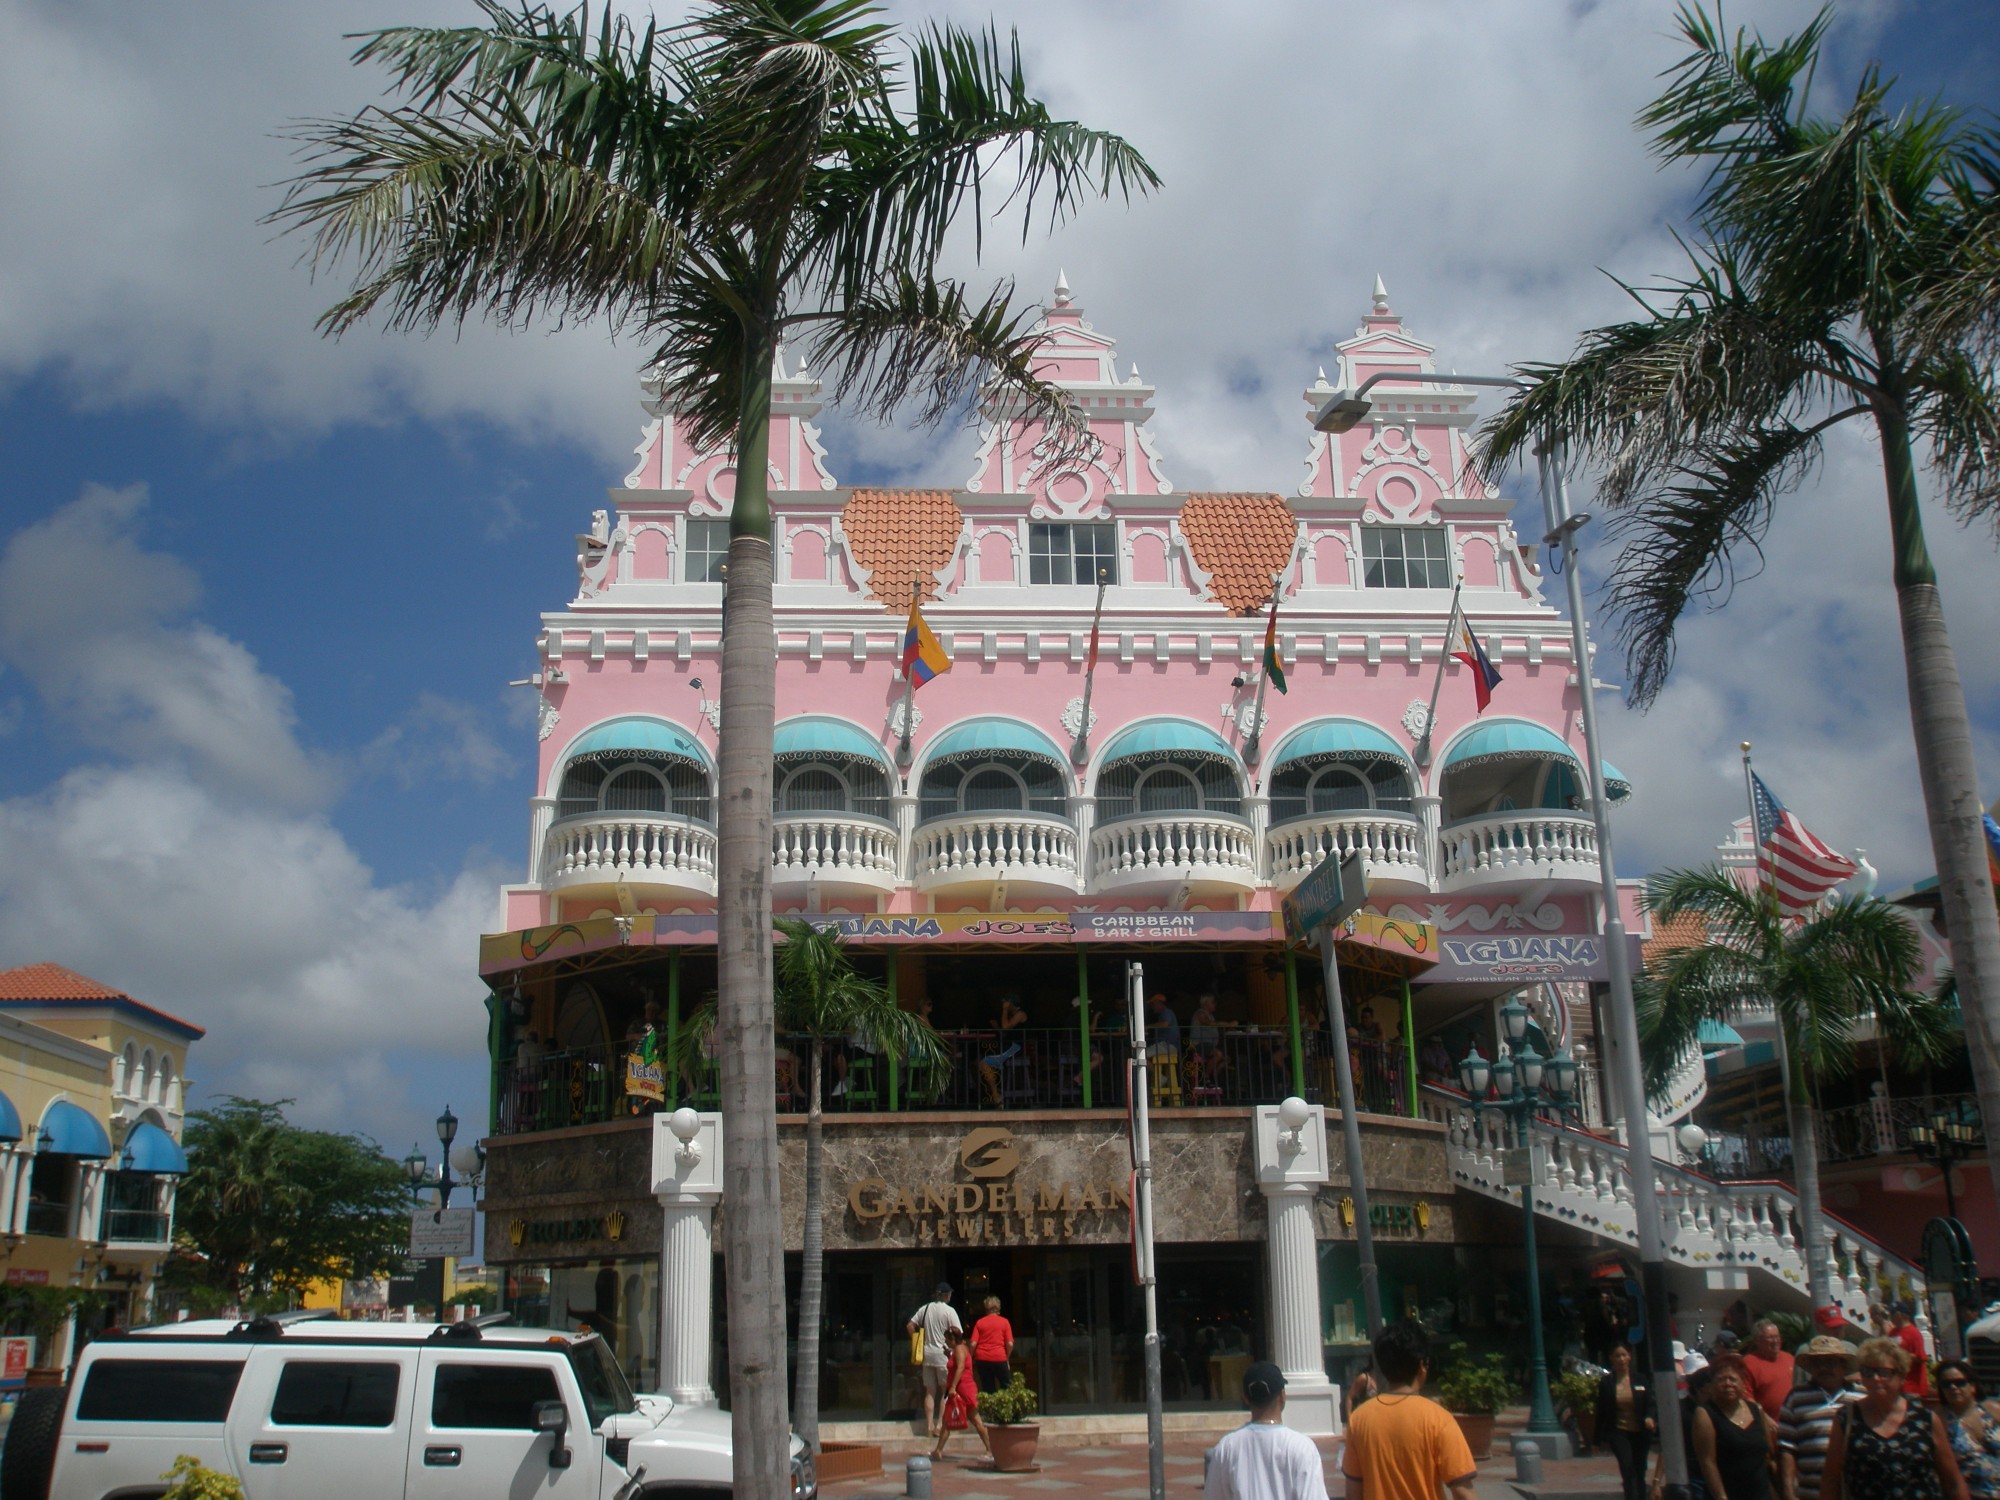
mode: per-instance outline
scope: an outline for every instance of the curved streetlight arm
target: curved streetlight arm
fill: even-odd
[[[1383,370],[1369,376],[1353,392],[1339,392],[1314,414],[1313,424],[1318,431],[1337,434],[1349,431],[1369,413],[1373,404],[1364,398],[1376,384],[1392,381],[1421,385],[1450,386],[1470,386],[1530,390],[1530,383],[1517,377],[1444,375],[1415,371]]]

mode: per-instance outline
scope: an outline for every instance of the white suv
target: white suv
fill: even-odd
[[[634,1396],[607,1345],[595,1334],[503,1326],[493,1318],[443,1325],[344,1322],[287,1315],[241,1322],[188,1322],[102,1338],[83,1351],[70,1387],[25,1393],[0,1458],[0,1493],[8,1500],[135,1500],[162,1494],[162,1476],[182,1453],[239,1478],[256,1500],[486,1500],[513,1495],[548,1500],[720,1500],[732,1482],[730,1416],[716,1409],[679,1407],[665,1396]],[[812,1457],[792,1438],[792,1500],[815,1500],[818,1485]]]

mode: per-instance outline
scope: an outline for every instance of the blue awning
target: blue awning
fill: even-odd
[[[23,1136],[22,1122],[18,1111],[11,1101],[4,1093],[0,1093],[0,1141],[20,1141]]]
[[[111,1154],[110,1142],[103,1123],[79,1105],[67,1100],[59,1100],[49,1107],[42,1124],[41,1152],[70,1155],[95,1160],[106,1160]]]
[[[1734,1028],[1725,1023],[1712,1020],[1704,1020],[1699,1023],[1698,1042],[1705,1054],[1712,1054],[1717,1051],[1744,1046],[1744,1039]]]
[[[940,734],[930,745],[927,757],[929,761],[972,755],[1026,755],[1051,761],[1060,766],[1067,764],[1067,757],[1038,729],[1016,720],[996,718],[982,718],[958,724]]]
[[[1303,726],[1286,737],[1271,760],[1269,768],[1272,772],[1287,764],[1313,765],[1335,763],[1358,764],[1386,761],[1408,768],[1411,759],[1385,732],[1361,720],[1340,718],[1323,720]]]
[[[1609,762],[1604,760],[1601,764],[1604,779],[1607,801],[1615,805],[1628,799],[1633,794],[1633,787],[1630,781]]]
[[[832,759],[869,759],[888,764],[888,758],[882,746],[860,728],[846,721],[828,717],[808,716],[789,720],[777,726],[774,736],[774,756],[822,757]]]
[[[122,1170],[163,1175],[185,1175],[188,1171],[188,1162],[182,1147],[160,1126],[147,1121],[135,1125],[127,1137],[120,1161]]]
[[[1505,720],[1478,726],[1454,742],[1440,769],[1447,771],[1477,764],[1509,760],[1561,758],[1580,764],[1580,758],[1572,748],[1551,730],[1539,724],[1518,720]]]
[[[1111,742],[1103,756],[1104,763],[1133,758],[1197,757],[1223,760],[1234,767],[1239,759],[1228,744],[1214,731],[1203,725],[1181,720],[1153,720],[1132,726],[1120,732]]]
[[[661,755],[690,761],[705,766],[710,763],[708,755],[691,733],[659,719],[634,716],[610,720],[593,726],[570,744],[563,757],[567,764],[585,760],[617,760],[638,754]]]

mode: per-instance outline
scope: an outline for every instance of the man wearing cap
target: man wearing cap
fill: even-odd
[[[1836,1337],[1824,1333],[1809,1340],[1798,1362],[1809,1378],[1786,1397],[1777,1420],[1782,1500],[1818,1500],[1822,1473],[1834,1423],[1842,1407],[1861,1398],[1861,1393],[1848,1385],[1856,1363],[1854,1347]]]
[[[1328,1500],[1321,1452],[1309,1437],[1283,1425],[1285,1379],[1279,1368],[1269,1361],[1251,1363],[1243,1378],[1244,1397],[1250,1408],[1250,1421],[1219,1441],[1208,1453],[1203,1500]]]
[[[1419,1394],[1428,1374],[1428,1338],[1416,1323],[1405,1319],[1385,1326],[1372,1345],[1379,1394],[1353,1411],[1343,1463],[1346,1500],[1437,1500],[1441,1490],[1450,1492],[1451,1500],[1475,1500],[1476,1466],[1458,1424],[1443,1408]]]
[[[1891,1331],[1889,1336],[1898,1342],[1911,1356],[1911,1366],[1904,1383],[1904,1395],[1921,1403],[1929,1398],[1928,1371],[1929,1354],[1922,1331],[1915,1323],[1915,1303],[1903,1298],[1891,1304],[1890,1313]]]

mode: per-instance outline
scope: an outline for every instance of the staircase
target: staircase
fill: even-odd
[[[1669,1278],[1683,1303],[1683,1317],[1746,1295],[1754,1305],[1811,1314],[1795,1192],[1777,1183],[1724,1183],[1657,1161],[1654,1167]],[[1637,1247],[1636,1215],[1624,1145],[1601,1135],[1537,1120],[1531,1134],[1534,1209],[1540,1215],[1584,1231],[1622,1250]],[[1457,1187],[1516,1205],[1520,1189],[1503,1186],[1502,1159],[1508,1125],[1498,1114],[1477,1115],[1456,1090],[1426,1084],[1421,1104],[1424,1117],[1447,1126],[1448,1168]],[[1821,1215],[1833,1258],[1833,1294],[1850,1323],[1866,1329],[1868,1305],[1894,1295],[1922,1299],[1923,1279],[1919,1269],[1830,1215]]]

